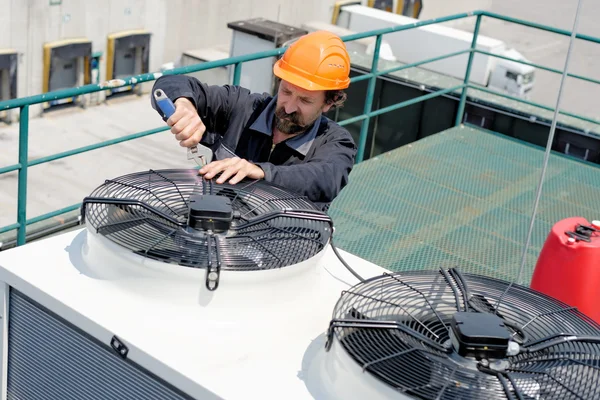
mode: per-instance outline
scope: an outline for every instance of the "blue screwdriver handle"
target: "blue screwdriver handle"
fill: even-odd
[[[175,111],[175,107],[173,102],[166,95],[161,89],[157,89],[154,93],[154,97],[158,106],[168,119],[172,116]]]

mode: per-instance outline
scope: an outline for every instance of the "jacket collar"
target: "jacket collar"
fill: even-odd
[[[265,135],[272,136],[274,118],[277,100],[277,95],[275,95],[267,105],[255,121],[251,124],[250,128]],[[318,119],[308,131],[285,141],[286,145],[304,156],[308,153],[317,135],[321,121]]]

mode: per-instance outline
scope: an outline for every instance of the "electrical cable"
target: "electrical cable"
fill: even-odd
[[[537,190],[526,241],[523,249],[521,262],[517,276],[508,286],[504,292],[499,298],[494,308],[496,314],[503,298],[516,281],[520,282],[533,232],[537,211],[539,204],[544,180],[547,169],[549,158],[552,149],[552,145],[556,128],[561,99],[569,63],[574,41],[575,40],[582,0],[578,0],[576,12],[566,57],[563,73],[561,77],[559,89],[552,123],[545,151],[543,166]]]
[[[360,276],[356,271],[349,266],[341,256],[337,250],[333,242],[333,237],[331,237],[330,240],[330,244],[335,254],[343,265],[361,282],[365,282],[365,279]]]

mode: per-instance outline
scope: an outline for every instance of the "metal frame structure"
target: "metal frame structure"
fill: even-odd
[[[362,162],[371,118],[392,111],[456,91],[461,90],[460,100],[455,122],[457,126],[462,124],[468,89],[479,90],[551,111],[556,109],[475,85],[470,83],[469,79],[474,55],[478,53],[501,58],[531,66],[562,75],[563,71],[524,61],[501,56],[476,49],[476,44],[482,19],[486,17],[518,24],[570,37],[573,32],[485,11],[474,11],[419,22],[411,25],[398,26],[344,36],[342,40],[346,42],[376,36],[376,43],[370,73],[352,78],[351,83],[369,79],[363,114],[338,122],[343,126],[362,120],[356,163]],[[20,108],[19,129],[19,146],[18,163],[0,168],[0,175],[18,170],[17,222],[0,228],[0,234],[17,229],[16,243],[17,247],[26,243],[26,225],[40,222],[78,209],[81,204],[76,204],[42,215],[27,219],[27,174],[30,167],[101,148],[166,131],[170,128],[165,126],[78,148],[29,161],[28,154],[29,107],[35,104],[82,95],[154,80],[163,75],[186,74],[225,66],[234,65],[233,85],[239,84],[243,63],[264,58],[282,55],[287,47],[282,47],[277,49],[189,66],[172,69],[161,73],[147,73],[120,80],[109,81],[98,84],[93,84],[0,102],[0,111]],[[379,53],[383,35],[416,28],[471,17],[476,18],[473,40],[469,49],[386,70],[378,70]],[[469,53],[468,62],[462,84],[440,90],[373,111],[373,99],[378,75],[379,76],[460,55]],[[559,110],[557,113],[600,125],[600,121]],[[575,33],[574,38],[600,44],[600,38]],[[600,84],[598,80],[574,74],[567,74],[567,76],[588,82]]]

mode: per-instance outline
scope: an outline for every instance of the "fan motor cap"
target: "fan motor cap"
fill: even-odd
[[[456,312],[452,318],[451,327],[453,335],[453,344],[457,352],[464,357],[487,358],[501,358],[505,357],[509,348],[509,343],[511,336],[502,319],[495,315],[490,313],[468,312]]]
[[[229,229],[233,216],[233,211],[230,198],[224,196],[214,195],[197,194],[190,196],[189,207],[188,225],[195,229],[200,229],[218,231],[224,231]]]

